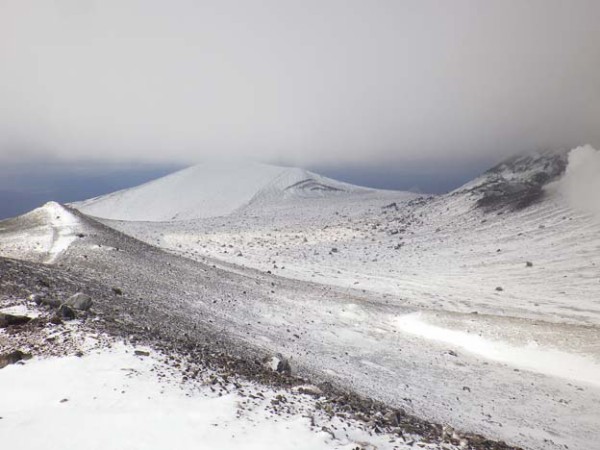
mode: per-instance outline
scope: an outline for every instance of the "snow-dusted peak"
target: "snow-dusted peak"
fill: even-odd
[[[250,204],[281,201],[295,198],[318,197],[370,191],[367,189],[333,180],[302,169],[276,166],[257,163],[216,163],[212,162],[193,166],[188,168],[138,186],[73,204],[74,207],[89,215],[110,219],[136,221],[162,221],[183,220],[227,215]]]
[[[49,224],[57,227],[63,226],[68,227],[78,224],[78,220],[73,213],[57,202],[51,201],[32,211],[32,213],[46,214]]]
[[[518,155],[505,160],[455,191],[454,194],[467,193],[475,197],[477,206],[489,210],[496,210],[505,208],[514,209],[521,209],[541,200],[544,194],[544,186],[551,182],[556,180],[564,174],[567,166],[569,151],[568,150],[552,151],[534,152],[522,155]]]

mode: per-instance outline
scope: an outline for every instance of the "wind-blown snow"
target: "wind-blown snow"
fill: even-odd
[[[569,154],[569,161],[565,175],[560,182],[560,187],[562,191],[567,197],[573,207],[579,209],[589,212],[600,214],[600,152],[589,145],[574,148]]]
[[[294,198],[310,198],[359,192],[369,192],[370,190],[333,180],[301,169],[282,167],[255,163],[237,164],[211,163],[197,165],[130,189],[120,191],[74,204],[76,208],[89,215],[111,219],[134,221],[160,221],[179,220],[223,216],[254,203],[260,204]]]
[[[420,313],[413,313],[395,318],[395,323],[399,330],[427,339],[452,345],[491,360],[498,361],[519,368],[558,377],[600,386],[600,362],[595,361],[588,357],[549,348],[542,348],[536,342],[532,341],[526,347],[518,347],[502,341],[493,341],[471,333],[449,329],[430,324],[423,320]]]

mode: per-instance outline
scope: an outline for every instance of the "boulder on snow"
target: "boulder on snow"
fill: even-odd
[[[274,356],[265,358],[263,361],[268,368],[276,372],[286,374],[291,374],[291,366],[288,360],[279,353]]]
[[[26,316],[22,316],[0,313],[0,328],[5,328],[9,326],[16,326],[23,325],[29,322],[32,319]]]
[[[65,303],[65,305],[71,308],[82,311],[86,311],[90,309],[93,303],[91,298],[88,294],[78,293],[69,298]]]
[[[11,352],[0,354],[0,370],[8,365],[14,364],[22,360],[29,359],[31,355],[24,353],[19,350],[16,350]]]
[[[66,304],[62,304],[58,309],[56,314],[60,319],[67,320],[74,320],[76,317],[75,311],[69,306]]]
[[[281,358],[278,363],[277,366],[276,370],[278,373],[291,374],[291,366],[289,360],[285,358],[281,357]]]

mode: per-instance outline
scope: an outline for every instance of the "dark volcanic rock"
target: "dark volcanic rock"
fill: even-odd
[[[69,298],[64,304],[74,309],[82,311],[88,311],[91,307],[93,302],[90,296],[86,294],[81,293],[77,293]]]
[[[76,318],[76,315],[74,310],[69,306],[65,304],[64,304],[59,307],[59,308],[57,312],[57,316],[64,320],[72,320]]]
[[[53,297],[49,297],[41,296],[35,298],[36,304],[48,306],[52,308],[57,308],[63,303],[58,299]]]
[[[289,360],[280,355],[278,355],[279,361],[277,364],[276,371],[280,373],[287,374],[291,374],[291,366]]]
[[[543,185],[528,181],[524,182],[518,182],[502,180],[498,180],[496,183],[492,184],[483,190],[483,196],[477,201],[477,206],[489,210],[495,210],[504,207],[508,207],[515,210],[523,209],[541,200],[544,194]]]
[[[20,316],[8,314],[0,313],[0,328],[5,328],[9,326],[16,326],[23,325],[29,322],[31,318],[24,316]]]
[[[29,359],[31,356],[18,350],[16,350],[8,353],[0,354],[0,370],[8,365],[13,364],[25,359]]]
[[[479,195],[476,206],[488,212],[505,209],[514,210],[523,209],[541,200],[544,196],[544,185],[556,180],[564,174],[568,161],[568,152],[563,151],[559,152],[543,152],[538,154],[519,156],[508,159],[489,170],[481,178],[481,183],[467,191]]]

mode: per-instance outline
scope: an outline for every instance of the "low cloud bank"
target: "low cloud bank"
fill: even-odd
[[[585,211],[595,213],[600,215],[600,151],[595,150],[590,144],[573,149],[569,154],[569,160],[565,175],[560,182],[560,189],[566,196],[573,207]]]

